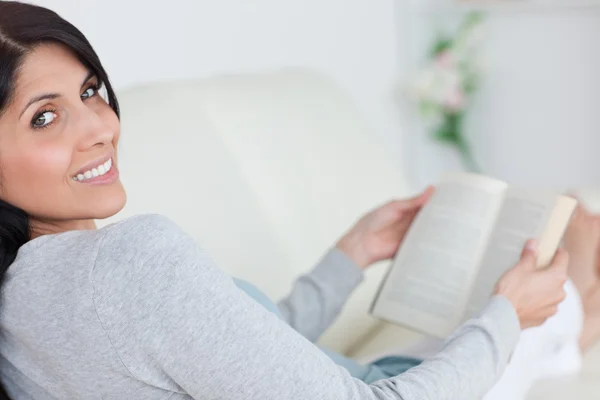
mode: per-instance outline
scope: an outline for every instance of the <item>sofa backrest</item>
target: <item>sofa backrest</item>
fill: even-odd
[[[360,112],[347,94],[325,77],[307,70],[289,69],[268,73],[225,75],[198,80],[160,83],[124,90],[119,95],[122,108],[122,135],[119,157],[123,181],[128,191],[128,203],[124,211],[104,223],[138,213],[161,213],[171,218],[192,234],[211,255],[219,266],[234,276],[249,280],[275,299],[287,293],[295,277],[311,268],[325,251],[366,211],[393,198],[407,195],[409,191],[400,160],[394,160],[360,118]],[[344,352],[356,344],[376,323],[365,314],[384,270],[384,265],[369,272],[367,281],[352,298],[338,322],[323,338],[322,343]]]

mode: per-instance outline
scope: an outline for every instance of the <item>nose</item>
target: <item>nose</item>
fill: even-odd
[[[108,123],[102,119],[102,115],[89,108],[84,105],[78,111],[79,116],[76,129],[80,134],[78,137],[78,146],[80,151],[84,151],[94,147],[103,147],[111,143],[116,133]]]

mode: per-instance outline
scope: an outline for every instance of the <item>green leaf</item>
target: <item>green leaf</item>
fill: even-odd
[[[478,82],[478,77],[472,76],[468,76],[463,83],[463,89],[467,95],[473,94],[476,90],[477,90],[479,81]]]
[[[440,108],[437,104],[432,102],[424,101],[419,104],[419,111],[422,116],[426,117],[430,117],[439,113],[440,112]]]
[[[450,38],[440,38],[434,43],[431,55],[433,58],[444,51],[451,49],[452,47],[453,40]]]

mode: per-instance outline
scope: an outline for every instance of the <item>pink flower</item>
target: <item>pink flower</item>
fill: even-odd
[[[435,62],[439,68],[446,69],[448,70],[454,67],[455,59],[455,58],[451,51],[447,50],[445,50],[436,55]]]
[[[445,109],[451,112],[457,112],[463,109],[465,105],[466,101],[466,97],[464,91],[459,87],[454,87],[448,94],[444,100],[443,105]]]

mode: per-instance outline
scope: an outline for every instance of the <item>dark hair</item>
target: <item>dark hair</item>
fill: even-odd
[[[97,55],[88,40],[78,29],[54,12],[45,8],[18,2],[0,0],[0,117],[11,102],[14,96],[15,82],[19,68],[23,61],[24,57],[38,46],[47,43],[57,43],[65,46],[72,51],[85,66],[96,75],[99,81],[105,85],[109,103],[118,117],[119,113],[118,102],[107,75]],[[30,232],[29,217],[24,211],[5,202],[0,199],[0,285],[6,272],[15,259],[19,248],[30,240]],[[6,394],[0,393],[0,400],[8,398]]]

